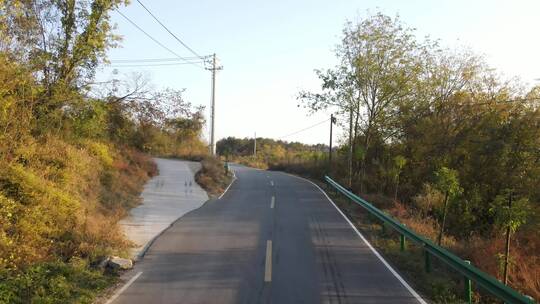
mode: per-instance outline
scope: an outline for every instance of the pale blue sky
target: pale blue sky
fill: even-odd
[[[327,112],[309,116],[306,110],[297,107],[296,93],[302,89],[317,90],[319,85],[313,69],[332,67],[336,61],[333,50],[339,42],[344,23],[366,15],[367,10],[374,12],[379,10],[389,15],[399,14],[405,23],[417,29],[420,36],[429,35],[449,47],[464,45],[485,56],[489,64],[508,76],[518,76],[530,84],[539,83],[540,73],[540,17],[540,0],[492,1],[457,0],[453,1],[325,1],[321,0],[283,1],[234,1],[202,0],[194,1],[140,0],[166,25],[185,42],[201,55],[216,53],[224,68],[217,76],[216,135],[218,139],[227,136],[246,137],[254,135],[277,138],[328,118]],[[210,106],[210,72],[189,65],[127,68],[118,69],[120,73],[139,71],[149,74],[156,87],[186,88],[185,98],[193,103]],[[115,12],[112,19],[118,26],[117,33],[123,36],[122,48],[109,51],[109,59],[171,58],[171,54],[150,40]],[[158,40],[181,55],[192,56],[150,17],[137,2],[132,0],[133,4],[120,10]],[[327,143],[329,127],[325,124],[284,139],[312,143]],[[101,80],[106,79],[112,69],[106,68],[97,76]]]

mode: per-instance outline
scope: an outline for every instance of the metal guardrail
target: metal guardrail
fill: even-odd
[[[347,197],[364,208],[384,223],[388,225],[401,234],[401,247],[404,251],[405,243],[405,237],[420,245],[424,248],[426,271],[430,272],[430,254],[436,257],[464,276],[466,280],[465,284],[467,301],[471,302],[470,280],[474,282],[493,295],[506,303],[522,303],[531,304],[535,303],[532,298],[523,295],[473,266],[469,262],[462,259],[445,249],[437,245],[431,241],[417,234],[396,220],[375,207],[370,203],[351,192],[327,176],[324,177],[328,184]]]

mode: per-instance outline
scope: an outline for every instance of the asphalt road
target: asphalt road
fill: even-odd
[[[368,245],[322,192],[310,182],[283,173],[262,171],[243,167],[234,167],[238,178],[221,199],[211,201],[184,216],[156,240],[144,258],[132,272],[137,275],[121,291],[113,303],[331,303],[423,303],[415,293]]]

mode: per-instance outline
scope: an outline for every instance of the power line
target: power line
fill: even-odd
[[[203,63],[203,61],[199,61],[197,62],[186,62],[170,63],[166,63],[146,64],[119,64],[115,65],[115,64],[107,66],[108,67],[116,68],[127,67],[147,67],[166,66],[173,66],[190,64],[197,63]]]
[[[325,123],[331,119],[325,119],[325,120],[310,126],[294,132],[277,138],[279,139],[283,139],[283,138],[291,136],[302,132],[320,125],[324,123]]]
[[[128,63],[149,62],[167,62],[183,60],[201,60],[199,59],[201,58],[192,56],[193,57],[181,57],[184,59],[176,58],[151,58],[131,59],[113,59],[109,61],[112,63]]]
[[[158,22],[170,35],[171,35],[180,43],[187,49],[196,56],[200,58],[202,58],[204,57],[200,55],[191,48],[173,33],[150,11],[140,0],[135,0]]]
[[[153,41],[160,46],[176,56],[177,57],[182,60],[189,62],[189,61],[167,47],[150,35],[134,22],[126,16],[120,11],[116,11],[124,18]],[[204,68],[202,66],[192,63],[190,63],[200,68]]]

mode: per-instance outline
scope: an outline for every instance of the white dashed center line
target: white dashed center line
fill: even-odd
[[[264,282],[271,282],[272,274],[272,242],[271,240],[267,240],[266,254],[265,271]]]

